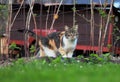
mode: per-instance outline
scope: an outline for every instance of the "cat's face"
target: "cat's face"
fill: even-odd
[[[76,25],[72,27],[65,26],[65,37],[70,40],[74,40],[78,38],[78,25]]]

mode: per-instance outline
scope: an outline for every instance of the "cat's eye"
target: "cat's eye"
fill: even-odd
[[[75,34],[78,35],[79,35],[79,33]]]
[[[71,36],[69,33],[67,36]]]

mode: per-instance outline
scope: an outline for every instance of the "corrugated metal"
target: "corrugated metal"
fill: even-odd
[[[44,3],[42,4],[47,3],[60,3],[62,1],[60,0],[37,0],[34,2],[40,3]],[[90,0],[76,0],[76,4],[90,4]],[[70,5],[74,4],[74,0],[63,0],[63,4],[67,4]],[[106,0],[93,0],[94,3],[98,4],[102,3],[103,4]],[[112,2],[110,1],[112,0],[107,0],[107,4],[108,3]],[[26,0],[28,1],[30,0]]]
[[[79,4],[90,4],[90,0],[76,0],[76,3]],[[102,4],[107,0],[93,0],[94,3],[98,4],[102,3]],[[73,4],[74,2],[74,0],[64,0],[64,4]],[[107,3],[110,3],[111,1],[112,0],[108,0]]]
[[[60,3],[61,2],[61,0],[35,0],[35,3],[41,3],[41,4],[45,4],[45,3]],[[90,4],[90,0],[76,0],[76,4]],[[63,4],[66,4],[66,5],[72,5],[74,3],[74,0],[63,0]],[[103,4],[106,0],[93,0],[94,3],[99,4],[102,3]],[[5,3],[8,3],[9,0],[0,0],[0,3],[5,4]],[[25,3],[27,4],[33,0],[25,0]],[[12,0],[13,3],[17,3],[17,1],[19,1],[19,0]],[[110,3],[111,2],[111,0],[107,0],[108,3]],[[21,0],[20,0],[21,1]]]

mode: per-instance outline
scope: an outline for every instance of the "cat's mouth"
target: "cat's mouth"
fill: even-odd
[[[77,39],[75,38],[69,38],[70,41],[75,41]]]

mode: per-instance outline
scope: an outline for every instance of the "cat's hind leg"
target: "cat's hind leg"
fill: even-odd
[[[52,57],[57,57],[56,52],[53,50],[47,47],[42,48],[44,49],[45,55],[45,56]]]

